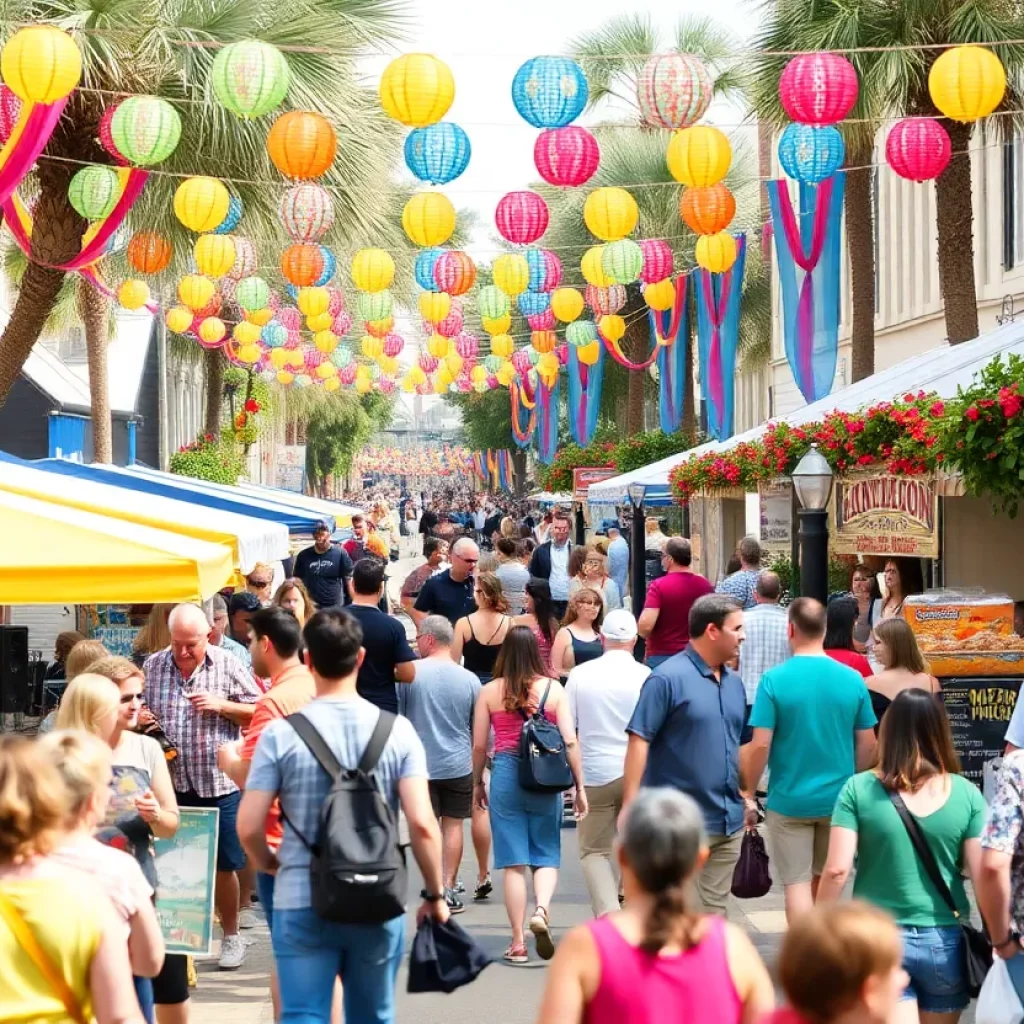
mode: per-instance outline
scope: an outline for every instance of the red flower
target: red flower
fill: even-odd
[[[259,402],[251,398],[245,402],[244,408],[246,412],[254,415],[259,413],[261,409]]]
[[[977,422],[980,414],[976,406],[972,405],[965,412],[965,417],[972,422]]]
[[[934,417],[940,417],[944,415],[945,408],[943,402],[937,400],[930,406],[929,413]]]
[[[1018,415],[1024,406],[1024,402],[1019,395],[1007,388],[1000,390],[1000,404],[1004,415],[1008,420]]]
[[[865,454],[860,456],[857,460],[857,464],[863,466],[870,465],[874,461],[872,456],[868,454]]]

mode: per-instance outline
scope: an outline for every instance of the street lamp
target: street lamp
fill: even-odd
[[[815,443],[801,459],[792,473],[793,486],[801,507],[799,514],[799,536],[801,548],[800,569],[800,590],[802,595],[826,603],[828,591],[828,536],[827,509],[834,482],[832,469]]]
[[[633,614],[638,619],[643,609],[646,593],[644,514],[643,506],[647,488],[646,484],[638,481],[629,484],[627,489],[633,512],[633,523],[630,539],[631,572],[630,581]]]

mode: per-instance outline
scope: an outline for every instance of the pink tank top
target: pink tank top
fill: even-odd
[[[669,1020],[675,1024],[741,1024],[743,1007],[728,967],[725,939],[725,921],[717,916],[710,917],[707,930],[701,942],[683,953],[654,957],[628,943],[607,916],[587,923],[597,946],[601,973],[599,986],[584,1015],[584,1024],[660,1024]]]
[[[494,753],[510,753],[517,754],[524,720],[519,711],[509,711],[502,709],[491,713],[491,723],[494,733]],[[546,705],[544,713],[545,718],[554,723],[557,719],[556,712]],[[539,700],[531,699],[528,711],[534,709],[539,704]]]
[[[537,641],[540,653],[541,660],[546,672],[553,676],[557,674],[552,671],[551,664],[552,640],[548,640],[539,626],[534,625],[529,627]]]

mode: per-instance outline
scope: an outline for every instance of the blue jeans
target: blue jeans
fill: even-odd
[[[934,927],[900,926],[904,947],[903,967],[910,977],[910,983],[904,993],[904,999],[916,998],[919,1010],[931,1013],[949,1013],[966,1008],[970,1000],[966,982],[963,935],[960,926]]]
[[[268,929],[272,931],[273,923],[273,900],[276,876],[257,871],[255,881],[258,898],[266,916]]]
[[[350,925],[324,921],[311,908],[274,910],[272,941],[278,972],[282,1007],[281,1024],[329,1024],[335,976],[340,976],[343,984],[344,1020],[350,1024],[393,1024],[395,1017],[395,997],[396,979],[403,951],[405,917],[401,916],[379,925]]]
[[[1006,965],[1011,982],[1018,997],[1024,1006],[1024,952],[1017,952],[1015,956],[1006,961]]]
[[[147,1024],[153,1024],[155,1011],[152,979],[134,975],[133,979],[136,993],[142,1015]]]
[[[652,655],[648,655],[645,662],[652,672],[656,670],[666,661],[675,655],[658,656]]]

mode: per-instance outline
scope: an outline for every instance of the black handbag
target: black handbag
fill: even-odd
[[[522,708],[518,709],[524,720],[519,745],[518,781],[522,788],[533,792],[552,793],[562,792],[572,787],[573,780],[568,761],[565,741],[557,724],[547,720],[543,713],[551,685],[549,681],[536,712],[531,715]]]
[[[772,881],[769,865],[769,858],[763,837],[756,829],[746,829],[742,840],[740,854],[734,871],[731,888],[732,895],[740,899],[752,899],[764,897],[771,890]]]
[[[962,931],[964,940],[964,967],[968,990],[972,997],[977,997],[993,961],[992,945],[987,934],[963,920],[948,886],[942,877],[938,865],[918,822],[906,806],[899,793],[889,790],[888,795],[903,823],[917,855],[937,892],[955,917]]]

